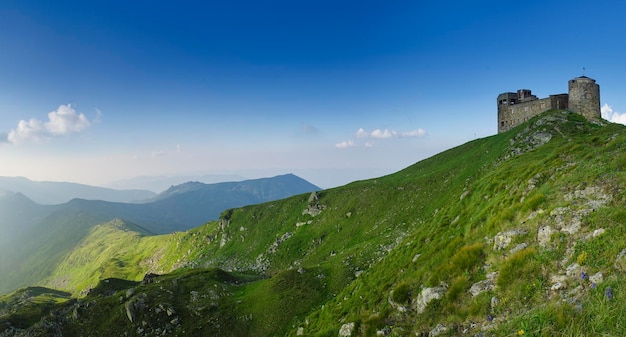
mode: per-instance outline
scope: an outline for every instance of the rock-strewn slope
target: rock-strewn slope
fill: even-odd
[[[137,284],[111,280],[102,282],[84,298],[62,304],[29,329],[5,328],[5,335],[102,335],[152,336],[172,334],[183,336],[208,335],[233,336],[486,336],[519,335],[626,335],[626,234],[626,131],[622,125],[590,123],[577,114],[555,111],[537,117],[507,133],[467,143],[416,164],[393,175],[274,202],[230,210],[222,214],[221,219],[184,233],[139,239],[134,259],[121,253],[109,276],[131,273]],[[149,272],[164,275],[147,277],[142,284],[138,282]]]

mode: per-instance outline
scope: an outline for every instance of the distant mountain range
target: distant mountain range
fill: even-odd
[[[76,198],[91,200],[99,200],[115,202],[135,202],[144,201],[155,196],[155,193],[147,190],[139,190],[129,189],[118,190],[75,183],[63,182],[39,181],[33,181],[23,177],[0,177],[0,190],[18,192],[23,194],[36,203],[46,205],[62,204]]]
[[[320,188],[292,174],[276,176],[277,177],[216,184],[207,184],[191,182],[175,186],[143,203],[128,203],[81,199],[75,198],[65,203],[57,205],[41,205],[32,201],[22,193],[4,192],[0,194],[0,270],[0,288],[1,292],[40,279],[48,272],[47,267],[55,264],[69,251],[77,245],[93,226],[118,218],[141,227],[146,233],[161,234],[187,230],[218,218],[221,212],[227,209],[276,200],[295,195],[319,190]]]
[[[205,174],[203,175],[169,176],[140,176],[128,179],[124,179],[107,184],[108,187],[116,189],[130,189],[147,190],[160,193],[171,187],[190,181],[195,181],[207,184],[212,184],[224,182],[231,182],[249,180],[240,175],[232,174]]]

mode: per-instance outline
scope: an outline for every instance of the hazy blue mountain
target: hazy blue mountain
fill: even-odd
[[[53,210],[53,206],[45,206],[37,204],[22,194],[6,191],[0,191],[0,233],[0,246],[11,241],[17,236],[40,222]]]
[[[231,174],[206,174],[204,175],[170,176],[142,176],[116,181],[108,184],[109,187],[117,189],[132,189],[149,190],[158,193],[162,192],[171,187],[191,181],[195,181],[207,184],[226,182],[242,181],[247,179],[241,175]]]
[[[6,228],[2,227],[3,232],[13,231],[10,241],[0,244],[0,276],[0,293],[34,283],[44,278],[61,259],[79,244],[95,225],[110,221],[116,218],[138,225],[146,232],[161,234],[190,229],[219,218],[220,213],[227,209],[281,199],[298,194],[319,190],[319,188],[292,174],[276,176],[276,177],[217,184],[187,183],[170,188],[149,202],[143,203],[125,203],[96,200],[75,199],[63,204],[46,206],[38,205],[21,194],[7,192],[5,197],[0,199],[0,219],[5,220]]]
[[[102,200],[114,202],[139,202],[154,197],[156,193],[145,190],[118,190],[75,183],[64,182],[36,181],[32,181],[23,177],[0,177],[0,189],[21,193],[37,203],[47,205],[64,203],[76,198],[92,200]]]

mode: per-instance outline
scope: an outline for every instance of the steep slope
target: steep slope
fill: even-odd
[[[131,279],[139,272],[132,267],[137,267],[137,262],[148,257],[142,256],[138,246],[140,239],[154,234],[138,226],[117,219],[111,221],[91,227],[89,233],[62,261],[56,268],[45,284],[48,287],[73,291],[77,295],[82,291],[95,287],[99,280],[113,276]],[[130,257],[134,259],[129,261],[124,260]]]
[[[4,235],[5,244],[0,241],[0,293],[10,291],[16,288],[39,283],[43,279],[48,278],[65,256],[71,253],[90,232],[95,225],[107,222],[117,218],[141,226],[142,230],[152,233],[161,234],[186,230],[217,218],[222,211],[227,208],[262,202],[318,189],[317,187],[294,175],[285,175],[276,177],[210,185],[189,183],[171,189],[157,200],[147,203],[118,203],[95,200],[74,199],[62,205],[46,206],[37,205],[19,194],[0,198],[0,211],[7,206],[6,213],[1,213],[4,222],[0,223],[6,233],[15,232],[13,236]],[[66,284],[62,277],[55,277],[56,281],[50,284]],[[191,190],[185,187],[190,185],[197,186]]]
[[[223,212],[220,219],[184,233],[139,238],[138,252],[147,259],[133,260],[137,253],[129,251],[123,261],[132,261],[116,271],[138,281],[144,272],[171,273],[164,276],[147,276],[142,284],[132,284],[87,296],[84,300],[59,306],[56,313],[34,326],[32,332],[47,327],[68,336],[86,335],[105,326],[108,335],[151,336],[163,333],[194,336],[200,331],[219,336],[313,336],[538,335],[626,335],[626,235],[626,130],[622,125],[590,123],[577,114],[552,110],[508,132],[474,141],[444,152],[391,175],[338,188]],[[71,318],[74,311],[80,311],[80,319]]]

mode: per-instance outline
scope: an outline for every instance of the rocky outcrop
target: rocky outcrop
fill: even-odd
[[[304,215],[308,214],[314,217],[320,214],[326,207],[326,206],[319,203],[319,196],[318,192],[312,192],[308,200],[308,203],[307,208],[301,213]]]
[[[442,283],[442,285],[438,287],[428,288],[423,288],[419,295],[413,302],[413,308],[415,312],[419,314],[423,313],[427,305],[432,301],[441,299],[445,293],[447,289],[447,285]]]
[[[519,229],[510,230],[505,232],[500,232],[496,234],[493,240],[494,243],[493,248],[497,251],[502,250],[508,247],[515,236],[523,235],[529,233],[525,230]]]

